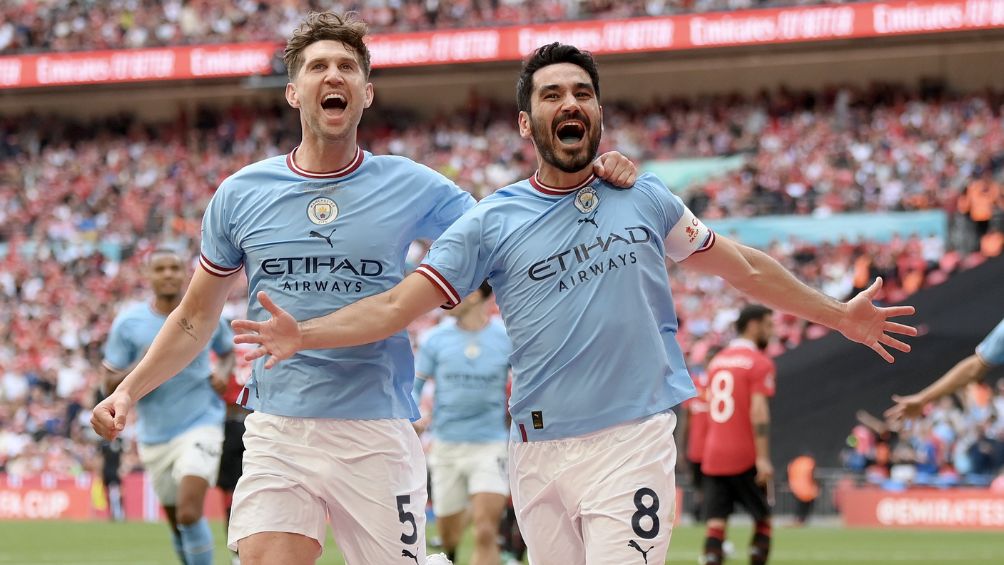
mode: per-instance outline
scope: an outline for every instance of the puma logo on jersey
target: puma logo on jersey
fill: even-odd
[[[577,220],[577,224],[591,223],[594,227],[599,228],[595,221],[596,213],[595,210],[593,213],[586,217]]]
[[[647,557],[647,553],[652,550],[655,546],[650,546],[647,550],[643,550],[639,544],[633,540],[628,541],[628,547],[632,547],[642,554],[645,564],[648,564]]]
[[[408,557],[414,560],[416,564],[417,565],[419,565],[417,556],[406,549],[402,549],[402,557]]]
[[[324,240],[328,243],[331,248],[333,248],[333,244],[330,238],[337,229],[335,228],[331,230],[328,236],[324,236],[324,235],[316,231],[311,230],[309,233],[309,237],[314,238],[319,238]]]

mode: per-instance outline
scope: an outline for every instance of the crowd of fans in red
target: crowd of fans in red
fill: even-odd
[[[41,0],[9,0],[0,7],[0,54],[24,52],[118,49],[188,44],[231,43],[255,41],[282,41],[297,26],[306,10],[346,12],[356,11],[374,32],[403,32],[451,28],[468,28],[551,22],[582,19],[612,19],[667,15],[686,12],[724,11],[774,6],[816,4],[823,0],[349,0],[309,0],[305,2],[285,0],[75,0],[64,2]]]
[[[220,111],[205,110],[162,124],[148,124],[126,116],[85,123],[34,116],[0,119],[0,472],[74,474],[94,467],[97,461],[87,422],[94,399],[101,348],[118,304],[148,297],[141,266],[146,252],[165,242],[196,253],[202,212],[217,184],[240,167],[267,156],[288,152],[300,136],[295,113],[286,107],[233,107]],[[880,87],[869,91],[838,90],[813,94],[780,92],[747,99],[735,97],[662,101],[643,107],[605,105],[605,147],[615,147],[639,162],[697,156],[743,155],[747,164],[736,172],[694,186],[683,194],[692,209],[706,217],[944,208],[957,217],[963,233],[979,233],[985,255],[1000,253],[1001,165],[1004,161],[1004,97],[1000,92],[950,96]],[[514,112],[472,96],[470,105],[451,114],[425,120],[386,108],[365,117],[360,143],[370,152],[403,154],[439,170],[479,196],[533,172],[533,150],[516,134]],[[835,297],[844,298],[880,274],[886,278],[886,300],[895,301],[978,260],[976,239],[964,237],[948,242],[921,232],[885,243],[855,242],[809,245],[794,240],[775,242],[768,250],[803,279]],[[671,267],[673,289],[682,323],[679,339],[694,362],[701,363],[708,348],[726,340],[742,299],[717,279],[689,275]],[[821,334],[823,330],[780,314],[778,351]],[[957,211],[959,201],[971,216],[975,192],[990,194],[988,224]],[[241,290],[225,313],[231,317],[243,314]],[[136,464],[126,452],[125,465]]]

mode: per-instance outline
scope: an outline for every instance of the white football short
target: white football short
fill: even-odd
[[[449,442],[435,441],[428,457],[433,497],[432,504],[435,515],[441,517],[456,514],[466,509],[471,495],[479,493],[493,493],[508,497],[509,493],[507,470],[507,445],[505,441],[483,443]]]
[[[206,480],[210,487],[214,486],[218,473],[223,440],[223,428],[222,423],[218,426],[200,426],[190,429],[166,442],[158,444],[140,444],[138,448],[141,461],[150,477],[154,491],[163,506],[175,506],[177,501],[177,490],[183,476],[196,476]]]
[[[675,516],[675,478],[676,448],[673,435],[677,417],[671,411],[582,436],[550,441],[510,443],[510,477],[514,505],[532,565],[650,565],[665,563]]]
[[[417,435],[409,422],[403,419],[351,420],[284,417],[254,412],[245,421],[243,473],[235,488],[227,545],[234,551],[239,540],[254,534],[269,531],[296,533],[315,539],[323,548],[327,523],[330,518],[336,542],[349,563],[372,565],[407,565],[413,559],[421,565],[425,562],[427,489],[425,457]]]

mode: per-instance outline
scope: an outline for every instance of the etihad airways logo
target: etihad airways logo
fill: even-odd
[[[597,264],[608,261],[610,265],[600,265],[599,270],[600,274],[605,268],[614,269],[637,261],[632,252],[609,257],[600,257],[609,252],[619,253],[619,250],[627,246],[646,243],[652,240],[652,234],[645,226],[626,227],[622,232],[612,232],[606,236],[596,236],[590,241],[578,244],[535,263],[528,270],[528,275],[531,280],[542,281],[571,270],[575,270],[583,263],[592,259]]]
[[[261,270],[264,274],[273,276],[307,274],[350,274],[365,277],[379,277],[383,272],[383,265],[378,260],[341,258],[340,257],[291,257],[269,258],[261,261]]]

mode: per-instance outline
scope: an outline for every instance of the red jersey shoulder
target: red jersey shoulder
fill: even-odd
[[[773,360],[763,353],[758,351],[754,352],[756,356],[754,371],[752,375],[753,387],[754,391],[770,397],[774,396],[776,389],[776,366]]]

